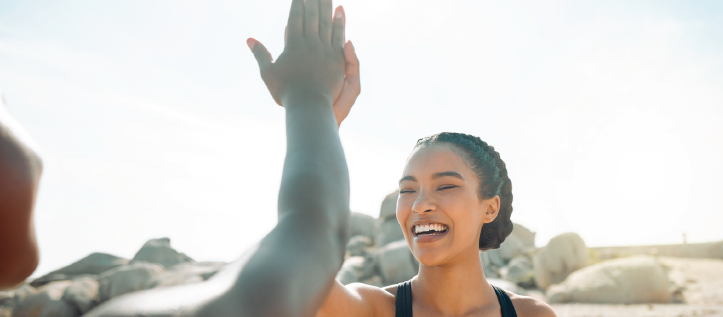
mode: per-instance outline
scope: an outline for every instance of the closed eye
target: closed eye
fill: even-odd
[[[402,191],[401,189],[400,194],[409,193],[413,193],[414,191],[415,190],[405,189],[403,190]]]
[[[441,186],[438,190],[443,190],[450,189],[458,187],[459,186],[453,185],[443,185],[445,186]]]

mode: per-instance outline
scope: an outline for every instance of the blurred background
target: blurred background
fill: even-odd
[[[507,164],[514,190],[514,221],[537,233],[535,244],[542,246],[559,233],[574,231],[591,247],[683,243],[723,240],[723,200],[723,3],[715,1],[544,1],[375,1],[345,0],[334,3],[343,5],[347,14],[347,39],[353,40],[361,65],[362,93],[340,131],[350,168],[352,210],[377,217],[383,198],[395,189],[407,156],[418,138],[446,130],[477,135],[495,147]],[[0,86],[9,110],[41,147],[45,167],[34,215],[42,260],[34,276],[39,276],[99,250],[130,259],[149,238],[170,237],[175,247],[195,259],[230,262],[275,226],[277,194],[285,150],[284,113],[272,100],[258,74],[256,63],[244,41],[251,36],[263,42],[275,57],[282,52],[289,0],[257,1],[72,1],[0,1]]]

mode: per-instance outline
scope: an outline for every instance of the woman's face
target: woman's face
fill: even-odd
[[[414,255],[419,262],[429,266],[446,264],[460,256],[477,255],[481,228],[484,223],[491,222],[497,214],[500,199],[496,196],[490,199],[480,199],[478,194],[479,188],[479,181],[475,173],[468,167],[463,158],[454,152],[449,144],[434,144],[416,149],[408,160],[399,184],[400,194],[398,199],[396,216],[403,230],[406,239]]]

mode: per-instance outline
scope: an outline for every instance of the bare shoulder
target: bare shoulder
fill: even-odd
[[[345,286],[336,281],[325,301],[320,309],[317,313],[316,317],[337,316],[366,316],[393,317],[395,312],[395,299],[393,295],[381,288],[361,283],[353,283]]]
[[[518,295],[508,291],[506,291],[513,305],[518,316],[523,317],[555,317],[557,316],[553,309],[546,303],[540,300],[531,297]]]

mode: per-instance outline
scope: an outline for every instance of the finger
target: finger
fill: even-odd
[[[331,41],[332,25],[332,10],[333,12],[332,0],[320,0],[320,5],[319,28],[319,36],[324,43],[328,43]]]
[[[288,21],[287,23],[288,35],[290,38],[294,38],[303,37],[304,19],[304,0],[292,0],[292,3]]]
[[[304,37],[318,37],[319,31],[319,0],[306,0],[304,7]]]
[[[344,46],[344,54],[346,63],[345,67],[345,71],[346,81],[349,82],[357,93],[360,92],[360,80],[359,61],[357,56],[355,53],[355,49],[350,40]]]
[[[338,51],[343,49],[344,45],[344,31],[345,33],[344,27],[345,23],[344,22],[345,19],[343,7],[339,6],[336,10],[334,16],[333,23],[332,38],[331,43],[332,47]]]
[[[287,37],[287,33],[288,27],[289,26],[285,27],[284,38],[284,43],[286,43]]]
[[[257,62],[259,66],[260,72],[263,73],[272,62],[272,56],[264,46],[259,42],[252,38],[247,39],[247,44],[253,53]]]

